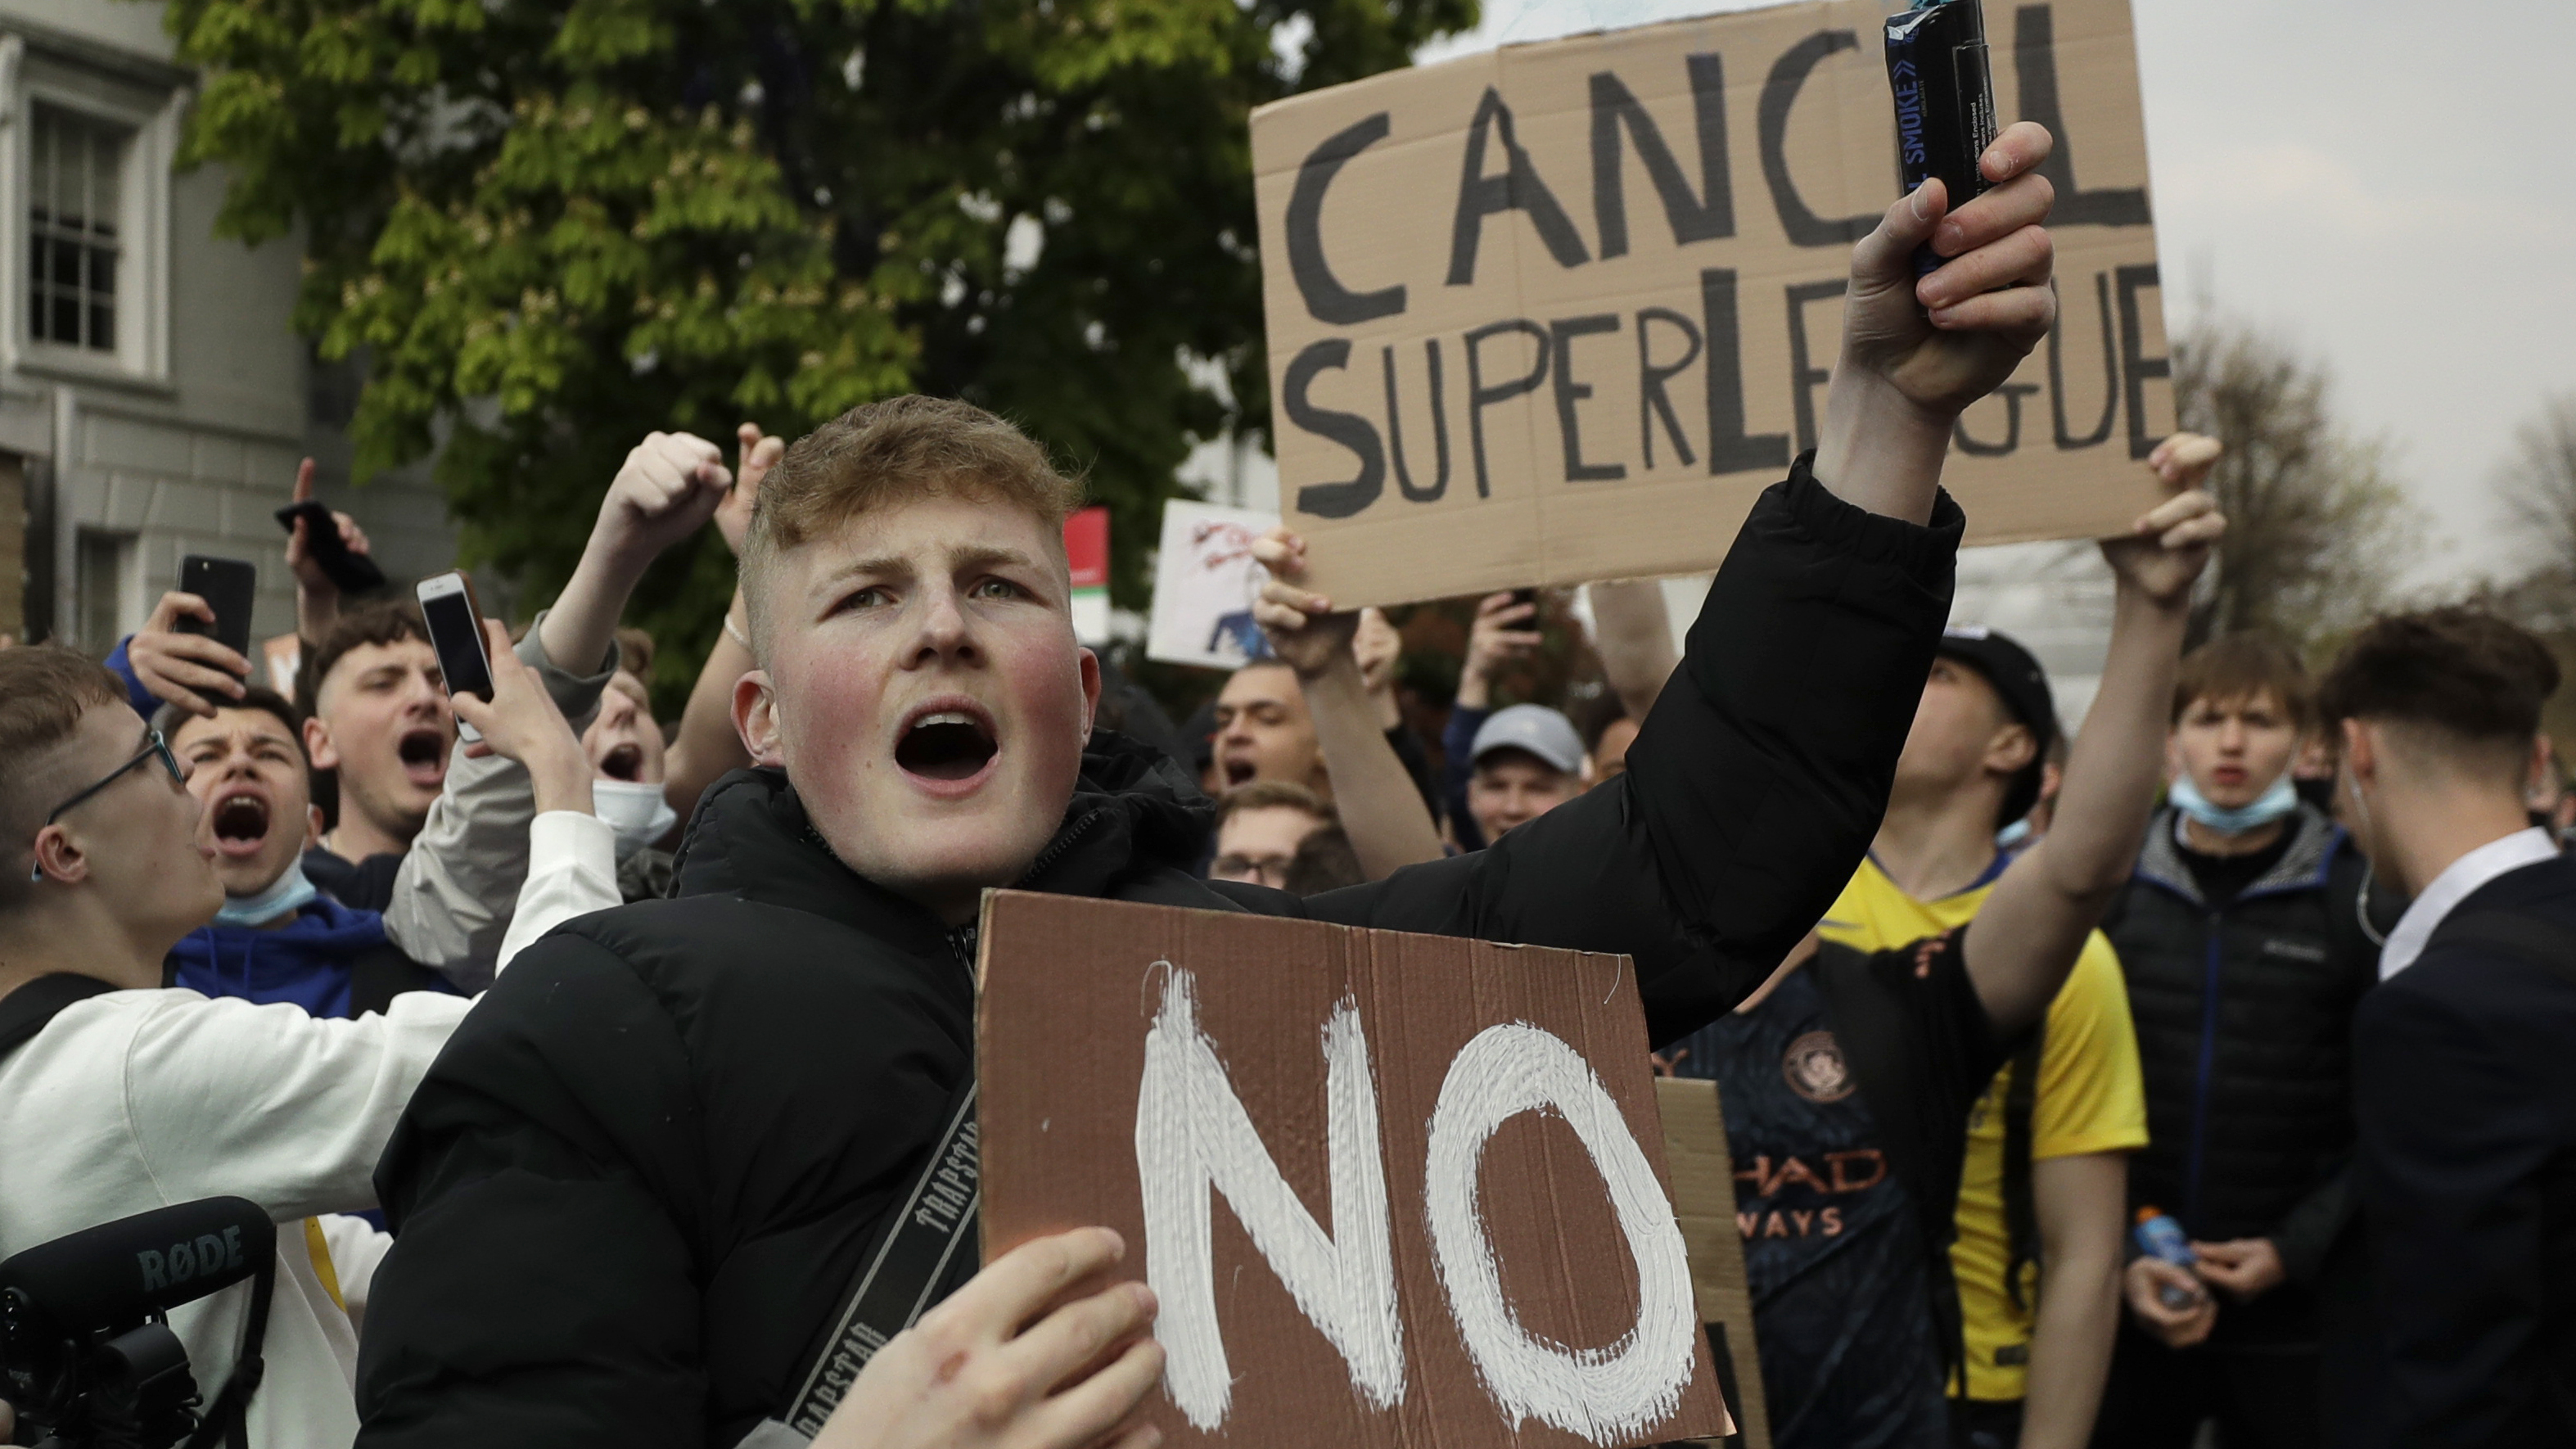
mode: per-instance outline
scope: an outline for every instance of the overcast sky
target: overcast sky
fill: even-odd
[[[2512,435],[2549,393],[2576,391],[2576,167],[2568,164],[2568,63],[2576,54],[2576,0],[2485,0],[2449,5],[2353,0],[2134,0],[2168,319],[2181,328],[2199,299],[2256,321],[2331,366],[2338,417],[2392,443],[2394,470],[2433,525],[2407,571],[2423,586],[2513,567],[2520,544],[2496,509],[2494,479],[2510,453]],[[1421,58],[1646,21],[1754,7],[1734,0],[1485,0],[1485,24]]]

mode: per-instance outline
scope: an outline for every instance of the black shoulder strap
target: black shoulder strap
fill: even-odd
[[[115,989],[111,984],[94,978],[68,973],[53,973],[35,978],[0,999],[0,1060],[39,1034],[64,1009],[77,1002]]]
[[[2033,1185],[2033,1115],[2045,1030],[2045,1020],[2008,1064],[2010,1073],[2004,1101],[2002,1193],[2008,1252],[2004,1283],[2014,1307],[2027,1311],[2022,1283],[2024,1265],[2038,1261],[2038,1236]]]
[[[358,955],[351,963],[350,1017],[387,1011],[395,995],[418,990],[448,990],[445,980],[429,968],[417,963],[389,940]]]
[[[196,1431],[185,1442],[183,1449],[212,1449],[219,1437],[229,1449],[250,1449],[247,1422],[248,1404],[264,1379],[264,1339],[274,1287],[276,1257],[273,1249],[256,1270],[252,1302],[245,1324],[243,1342],[232,1374],[209,1406]]]
[[[976,1109],[977,1079],[972,1070],[952,1096],[944,1127],[906,1191],[885,1234],[868,1257],[799,1392],[782,1416],[783,1428],[808,1441],[816,1435],[869,1359],[896,1334],[911,1326],[952,1282],[953,1276],[974,1266],[974,1252],[959,1260],[959,1250],[977,1239],[980,1163]]]
[[[2435,929],[2426,949],[2434,944],[2475,946],[2497,951],[2576,979],[2576,932],[2528,915],[2502,911],[2484,911],[2470,915],[2450,917]]]

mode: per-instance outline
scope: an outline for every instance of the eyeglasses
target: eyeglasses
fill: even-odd
[[[174,783],[184,785],[185,774],[159,730],[147,730],[145,747],[131,758],[54,808],[46,817],[45,824],[50,826],[64,814],[91,799],[130,772],[157,758]],[[40,881],[43,875],[40,863],[31,872],[30,881]]]

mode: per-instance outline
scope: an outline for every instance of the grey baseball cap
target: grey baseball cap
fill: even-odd
[[[1584,754],[1579,734],[1567,716],[1557,710],[1540,705],[1522,704],[1500,710],[1486,720],[1475,735],[1471,749],[1471,761],[1480,760],[1491,751],[1508,748],[1522,750],[1559,770],[1573,775],[1581,772]]]

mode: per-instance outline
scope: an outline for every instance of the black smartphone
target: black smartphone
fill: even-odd
[[[245,657],[249,657],[253,609],[257,587],[257,568],[249,561],[189,554],[182,558],[177,589],[201,598],[210,606],[216,618],[210,623],[192,616],[179,618],[175,627],[180,632],[208,636]]]
[[[1898,156],[1904,195],[1934,176],[1944,180],[1948,207],[1955,210],[1989,188],[1978,165],[1997,130],[1980,0],[1917,0],[1913,7],[1885,20],[1885,58],[1895,107]],[[1914,260],[1917,276],[1926,275],[1944,262],[1927,243],[1917,249]]]
[[[379,567],[367,556],[351,553],[342,542],[336,520],[325,504],[309,500],[276,510],[275,517],[290,534],[299,518],[306,523],[308,546],[311,556],[336,588],[346,595],[363,594],[383,587],[387,579]]]
[[[469,578],[460,571],[451,571],[422,580],[416,587],[416,595],[449,695],[470,694],[489,702],[493,695],[493,684],[479,608]],[[469,743],[479,743],[481,735],[460,718],[457,722],[460,737]]]
[[[1511,601],[1513,605],[1537,605],[1539,592],[1535,587],[1523,587],[1511,590]],[[1542,624],[1538,614],[1533,613],[1530,617],[1513,625],[1514,630],[1536,632],[1541,630]]]

